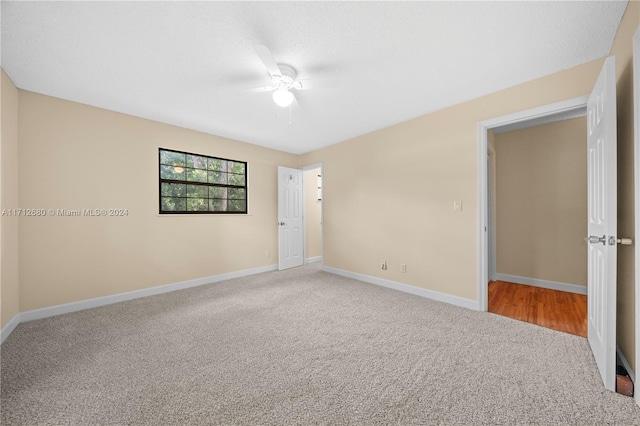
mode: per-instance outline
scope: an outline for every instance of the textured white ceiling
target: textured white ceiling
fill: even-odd
[[[627,2],[608,1],[570,2],[21,2],[1,1],[1,56],[3,68],[19,88],[290,152],[300,154],[608,55]],[[269,94],[242,90],[269,84],[269,76],[254,51],[255,44],[268,45],[278,62],[294,66],[300,79],[318,79],[314,87],[296,94],[301,109],[294,107],[289,125],[289,110],[276,107]]]

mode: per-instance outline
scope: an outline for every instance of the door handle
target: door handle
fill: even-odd
[[[605,235],[601,236],[603,237],[593,236],[586,237],[583,239],[587,242],[592,244],[601,243],[604,245],[606,245],[606,241],[607,239]]]

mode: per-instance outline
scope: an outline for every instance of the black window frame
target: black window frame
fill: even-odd
[[[248,214],[248,162],[230,159],[164,148],[158,148],[158,176],[159,180],[158,193],[158,208],[159,214],[180,215],[201,214],[226,215],[230,214],[235,215],[239,214],[244,215]],[[163,183],[171,184],[194,185],[210,188],[243,189],[245,194],[244,201],[244,210],[230,211],[199,211],[179,210],[167,211],[163,210],[163,198],[162,191]],[[243,164],[244,166],[244,174],[237,173],[226,171],[218,171],[218,173],[232,174],[240,176],[244,176],[244,186],[225,183],[199,182],[186,180],[186,169],[197,170],[205,170],[208,172],[213,172],[210,168],[205,169],[190,167],[185,164],[184,166],[177,166],[169,164],[163,164],[162,159],[162,152],[170,152],[180,154],[189,155],[197,157],[203,157],[207,159],[207,164],[209,164],[209,160],[215,160]],[[163,166],[169,166],[180,167],[185,170],[185,179],[167,179],[162,177]],[[211,197],[208,189],[207,199],[208,203],[212,200],[220,198]],[[171,197],[174,198],[183,198],[187,201],[189,197],[186,196],[182,197]]]

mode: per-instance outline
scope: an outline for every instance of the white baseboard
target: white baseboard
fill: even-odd
[[[431,299],[474,310],[479,310],[479,305],[477,301],[435,291],[417,287],[376,277],[366,275],[327,266],[323,266],[323,270],[330,273],[389,288],[400,291]]]
[[[323,257],[321,256],[315,256],[317,257],[306,258],[305,261],[306,264],[311,263],[318,262],[322,261]]]
[[[538,279],[516,276],[506,274],[496,273],[495,276],[495,280],[503,281],[534,286],[543,288],[587,295],[587,287],[579,285]]]
[[[21,314],[19,313],[15,315],[14,315],[6,325],[0,329],[0,345],[5,340],[22,321],[21,320]]]
[[[116,303],[165,293],[218,282],[226,280],[278,270],[278,265],[270,265],[259,267],[206,277],[138,290],[75,302],[37,309],[23,312],[16,315],[12,319],[1,331],[0,344],[11,333],[19,323],[46,318],[58,315],[107,305]]]
[[[635,392],[635,375],[622,351],[621,351],[619,347],[616,347],[616,351],[622,363],[622,364],[627,371],[628,374],[634,384],[634,394]]]

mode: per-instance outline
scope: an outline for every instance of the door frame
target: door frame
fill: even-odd
[[[306,257],[306,241],[307,237],[306,220],[306,197],[309,196],[305,192],[304,172],[310,170],[319,168],[322,178],[323,192],[321,206],[321,223],[320,227],[321,241],[321,258],[320,263],[324,265],[324,193],[325,195],[324,186],[324,176],[323,161],[300,167],[300,169],[303,173],[303,243],[303,248],[304,264],[307,264]]]
[[[496,255],[496,245],[495,212],[493,205],[495,202],[495,193],[492,194],[495,183],[495,178],[494,173],[496,158],[496,152],[491,153],[487,148],[487,189],[488,193],[487,198],[487,226],[488,252],[488,280],[493,281],[496,277],[497,266]]]
[[[589,95],[583,96],[494,118],[478,122],[478,153],[477,157],[478,177],[478,277],[477,285],[478,297],[478,311],[488,311],[488,289],[489,273],[488,262],[489,256],[488,235],[487,231],[489,227],[488,220],[488,194],[487,190],[488,180],[487,172],[488,134],[489,130],[507,126],[517,128],[522,123],[522,127],[556,121],[581,115],[576,113],[582,111],[586,112],[587,103]]]

